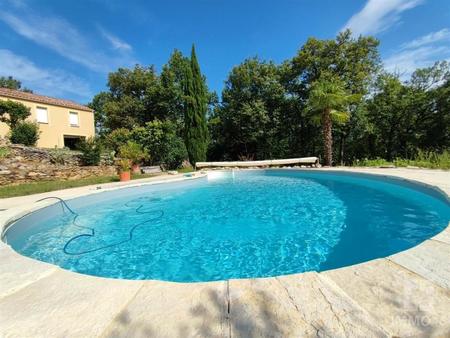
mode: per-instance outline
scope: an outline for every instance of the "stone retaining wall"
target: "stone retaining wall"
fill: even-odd
[[[104,158],[100,166],[81,166],[80,153],[72,151],[56,149],[43,149],[18,145],[0,145],[2,152],[2,156],[0,156],[0,185],[13,184],[46,180],[68,180],[84,178],[95,176],[116,175],[116,169],[108,160]]]

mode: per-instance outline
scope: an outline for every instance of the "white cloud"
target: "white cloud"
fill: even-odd
[[[124,51],[131,51],[132,49],[131,45],[130,45],[116,36],[115,36],[101,27],[99,27],[99,30],[104,38],[110,42],[113,48],[114,49]]]
[[[390,72],[399,73],[403,79],[407,79],[416,69],[431,66],[435,62],[439,60],[444,60],[450,57],[450,48],[445,46],[435,47],[429,46],[426,46],[410,50],[405,50],[395,54],[384,60],[385,69]]]
[[[362,35],[381,33],[400,21],[401,13],[405,11],[414,8],[424,1],[422,0],[368,0],[363,9],[351,17],[349,21],[344,26],[341,30],[349,29],[357,36]]]
[[[430,33],[406,43],[402,44],[396,52],[384,60],[384,66],[387,71],[398,73],[403,80],[407,80],[416,69],[428,67],[432,65],[439,60],[450,60],[450,47],[447,42],[450,40],[450,31],[447,29],[443,29],[439,31]]]
[[[69,94],[84,99],[90,99],[92,94],[88,85],[80,78],[60,70],[51,70],[37,67],[33,62],[22,56],[18,55],[7,49],[0,49],[0,76],[12,76],[21,81],[24,86],[29,88],[38,93],[60,97]]]
[[[421,37],[420,37],[402,45],[402,49],[418,48],[419,47],[443,41],[450,41],[450,30],[445,28],[439,31],[430,33]]]
[[[0,11],[0,20],[4,22],[18,34],[40,45],[50,49],[62,56],[72,61],[82,65],[93,71],[105,73],[113,70],[119,66],[127,66],[136,62],[127,55],[107,55],[99,50],[98,46],[91,43],[73,26],[69,22],[62,18],[56,17],[47,17],[38,15],[27,7],[22,9],[18,13],[14,13],[4,10]],[[127,48],[127,45],[122,43],[121,48]],[[121,41],[116,41],[120,46]]]

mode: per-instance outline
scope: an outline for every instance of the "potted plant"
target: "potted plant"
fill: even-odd
[[[129,181],[131,178],[130,170],[131,166],[131,162],[129,159],[121,158],[118,162],[119,169],[119,173],[120,181]]]
[[[148,152],[140,145],[129,140],[126,144],[122,145],[119,149],[119,154],[120,158],[125,158],[130,160],[131,164],[132,172],[136,174],[136,173],[140,173],[140,163],[145,160],[149,158]]]

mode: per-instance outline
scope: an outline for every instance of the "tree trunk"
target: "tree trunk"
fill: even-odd
[[[325,163],[323,163],[327,166],[331,166],[332,164],[332,148],[333,144],[332,137],[332,124],[331,120],[330,109],[325,109],[322,114],[323,139],[324,145],[324,157]]]
[[[341,167],[342,166],[344,166],[344,148],[346,135],[343,131],[341,134],[340,141],[340,147],[339,152],[340,158],[339,158]]]

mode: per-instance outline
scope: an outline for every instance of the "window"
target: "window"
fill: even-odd
[[[79,122],[78,113],[74,112],[69,112],[69,122],[71,126],[79,126]]]
[[[48,123],[48,115],[47,108],[40,107],[36,107],[36,118],[38,123]]]

